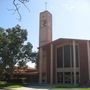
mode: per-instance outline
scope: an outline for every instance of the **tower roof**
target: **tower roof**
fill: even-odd
[[[44,14],[45,13],[53,15],[47,10],[43,11],[39,14]]]

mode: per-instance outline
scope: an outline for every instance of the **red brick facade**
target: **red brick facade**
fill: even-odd
[[[88,66],[88,57],[87,40],[83,40],[69,39],[59,39],[57,40],[56,40],[52,42],[41,47],[39,48],[42,48],[43,55],[42,56],[42,69],[41,67],[42,71],[42,83],[49,83],[50,85],[50,79],[51,75],[50,70],[51,72],[51,43],[53,46],[53,53],[52,57],[53,55],[53,61],[52,59],[53,63],[53,69],[52,67],[53,76],[52,80],[53,78],[52,82],[53,81],[52,83],[54,84],[58,83],[57,80],[58,82],[57,77],[57,69],[58,71],[57,66],[57,51],[56,53],[57,47],[60,47],[66,45],[73,45],[73,41],[75,41],[75,45],[78,45],[79,53],[78,52],[79,57],[78,55],[79,59],[79,66],[77,71],[76,72],[78,71],[79,73],[79,83],[82,84],[87,83],[89,80],[89,75],[88,71],[89,73]],[[69,73],[71,73],[75,70],[73,68],[72,66],[71,69],[74,70]],[[72,79],[71,82],[72,83],[74,83]],[[67,70],[69,68],[64,68]],[[47,77],[45,78],[43,78],[43,77]],[[45,80],[43,80],[43,79],[47,79]],[[64,80],[63,82],[65,83]],[[64,71],[66,72],[68,71]]]

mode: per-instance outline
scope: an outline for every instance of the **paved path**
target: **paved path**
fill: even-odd
[[[28,87],[30,88],[26,87],[23,87],[19,88],[15,88],[10,90],[48,90],[48,89],[36,88],[32,88]]]
[[[52,90],[48,88],[37,87],[33,88],[35,87],[20,87],[22,88],[18,88],[14,89],[16,88],[12,89],[10,90]],[[90,90],[88,88],[86,89],[72,88],[68,88],[64,89],[66,88],[62,89],[62,88],[59,90]],[[54,90],[58,90],[60,89],[56,89]]]
[[[10,89],[10,90],[51,90],[47,88],[47,89],[44,89],[44,88],[31,88],[31,87],[12,88],[12,89]],[[76,89],[72,89],[72,88],[68,89],[67,88],[66,89],[60,89],[60,90],[82,90],[77,88]],[[55,90],[59,90],[59,89],[55,89]],[[3,90],[3,89],[0,89],[0,90]],[[9,89],[8,89],[9,90]],[[85,90],[86,90],[86,89]]]
[[[10,90],[50,90],[49,88],[41,88],[41,87],[36,87],[34,88],[34,87],[21,87],[21,88],[11,88]],[[70,89],[66,88],[66,89],[60,89],[60,90],[82,90],[78,88],[74,88],[75,89],[69,88]],[[0,89],[0,90],[5,90],[5,89]],[[55,90],[57,90],[56,88]],[[9,89],[8,89],[9,90]],[[58,89],[59,90],[59,89]],[[86,90],[86,89],[85,90]]]

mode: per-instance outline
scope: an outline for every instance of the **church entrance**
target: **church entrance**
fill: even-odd
[[[72,72],[57,72],[57,83],[60,84],[74,84],[74,73]],[[76,83],[78,84],[80,79],[79,76],[79,72],[76,72]]]
[[[57,75],[57,82],[61,84],[68,84],[72,83],[72,77],[70,72],[58,72]]]

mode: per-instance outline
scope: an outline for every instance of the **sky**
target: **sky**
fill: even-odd
[[[12,0],[0,0],[0,27],[6,28],[10,28],[16,26],[18,24],[23,28],[27,29],[28,33],[28,39],[27,41],[31,42],[33,46],[33,51],[37,51],[38,49],[37,50],[39,43],[38,45],[39,39],[39,15],[42,11],[46,10],[45,6],[45,2],[47,2],[47,6],[47,10],[52,13],[53,18],[53,40],[55,40],[59,38],[67,38],[84,39],[89,39],[90,41],[90,0],[30,0],[30,3],[27,3],[27,5],[30,10],[30,12],[22,5],[21,4],[20,11],[20,12],[22,16],[22,20],[20,21],[17,20],[18,16],[17,14],[13,14],[13,10],[10,9],[14,9],[14,7],[12,3]]]

